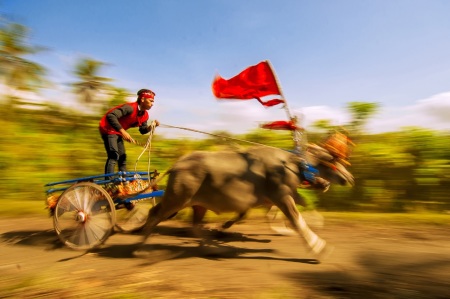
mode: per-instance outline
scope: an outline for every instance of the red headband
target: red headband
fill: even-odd
[[[145,93],[141,93],[140,97],[143,98],[152,98],[152,99],[154,98],[154,94],[149,92],[143,92]]]

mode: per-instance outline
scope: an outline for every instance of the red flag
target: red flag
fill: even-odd
[[[227,80],[218,75],[213,79],[212,88],[213,94],[219,99],[234,99],[247,100],[256,98],[258,99],[265,96],[272,95],[281,95],[276,79],[268,62],[264,61],[256,65],[249,67],[234,77]],[[272,106],[278,104],[274,102],[267,106]]]
[[[274,99],[263,102],[261,99],[257,98],[257,99],[263,106],[267,107],[271,107],[277,105],[281,103],[285,103],[285,101],[281,99]]]
[[[278,130],[289,130],[293,131],[297,129],[300,129],[300,127],[297,127],[295,123],[292,121],[273,121],[275,122],[268,123],[261,125],[261,128],[267,129]]]

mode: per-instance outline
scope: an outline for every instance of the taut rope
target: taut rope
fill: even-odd
[[[136,173],[138,163],[144,152],[148,150],[148,161],[147,168],[149,184],[149,188],[157,184],[156,183],[164,177],[167,172],[162,175],[159,179],[152,183],[151,184],[150,167],[151,163],[150,159],[151,151],[151,143],[155,128],[156,128],[156,123],[153,121],[151,124],[151,128],[149,132],[149,136],[145,144],[133,139],[130,143],[135,144],[139,146],[143,146],[144,148],[141,153],[138,157],[135,163],[135,171]],[[172,128],[190,131],[195,132],[226,139],[247,143],[265,147],[276,148],[276,147],[271,146],[255,142],[224,136],[207,132],[197,130],[188,128],[169,125],[163,124],[158,125],[167,128]]]
[[[169,128],[173,128],[190,131],[198,133],[200,133],[216,137],[232,140],[242,142],[256,145],[261,146],[275,148],[277,147],[275,147],[259,143],[231,137],[220,135],[202,131],[197,130],[183,127],[174,126],[170,125],[160,124],[161,127]]]
[[[148,163],[147,167],[148,177],[149,183],[150,181],[150,164],[151,142],[154,132],[155,126],[156,128],[156,123],[153,121],[150,126],[149,136],[145,144],[143,145],[133,139],[133,141],[132,143],[143,146],[144,148],[141,153],[138,157],[135,163],[135,166],[134,171],[137,172],[137,166],[138,162],[144,153],[148,148]]]

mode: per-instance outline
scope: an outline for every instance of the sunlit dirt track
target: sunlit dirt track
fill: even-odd
[[[192,236],[187,223],[175,220],[161,223],[147,243],[149,258],[137,258],[132,255],[134,244],[140,240],[140,235],[116,233],[109,238],[102,248],[86,254],[63,247],[59,242],[53,230],[51,218],[41,218],[0,219],[0,298],[132,298],[450,298],[450,226],[424,225],[411,226],[373,222],[346,222],[326,218],[324,227],[312,228],[335,248],[327,259],[319,262],[308,252],[299,236],[279,236],[271,230],[263,218],[252,217],[222,233],[215,230],[216,224],[207,225],[208,232],[217,240],[218,249],[201,248],[197,239]]]

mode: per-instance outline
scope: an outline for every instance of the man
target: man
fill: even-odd
[[[148,126],[147,122],[149,118],[148,110],[153,106],[155,93],[148,89],[142,89],[137,92],[137,101],[123,104],[110,109],[101,119],[99,125],[99,130],[104,143],[107,155],[107,160],[105,166],[105,174],[114,173],[116,164],[118,164],[119,171],[126,171],[126,153],[123,139],[129,142],[135,142],[126,130],[132,127],[138,127],[141,134],[146,134],[151,130],[151,126]],[[160,123],[155,120],[156,127]]]

